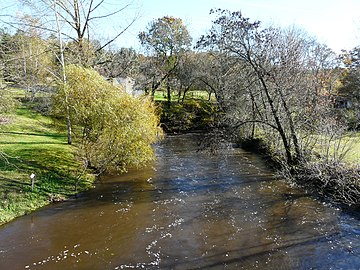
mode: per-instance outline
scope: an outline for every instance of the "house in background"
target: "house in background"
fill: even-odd
[[[139,96],[144,95],[145,93],[143,90],[135,89],[135,80],[132,78],[128,76],[126,77],[121,77],[113,78],[112,81],[114,85],[119,85],[129,94],[136,97]]]

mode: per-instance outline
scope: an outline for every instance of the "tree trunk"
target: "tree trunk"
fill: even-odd
[[[72,143],[72,129],[71,124],[70,109],[68,99],[68,95],[66,87],[67,80],[66,75],[65,64],[64,53],[64,49],[62,39],[62,34],[59,22],[58,16],[59,16],[56,9],[57,5],[57,0],[54,0],[54,10],[57,28],[60,51],[60,59],[62,71],[62,77],[64,90],[65,94],[65,98],[66,114],[67,136],[67,142],[70,146]]]
[[[67,108],[67,142],[70,146],[72,143],[72,133],[71,120],[68,105]]]
[[[183,86],[181,83],[178,93],[178,101],[176,102],[180,103],[181,95]]]
[[[184,103],[186,95],[189,90],[191,86],[189,86],[185,88],[183,94],[182,103]]]
[[[300,160],[301,156],[301,152],[295,128],[291,114],[290,110],[289,110],[286,102],[284,98],[283,94],[281,90],[279,90],[279,91],[285,112],[288,119],[291,135],[292,140],[294,145],[296,156],[294,160],[293,158],[293,162],[296,162]]]
[[[291,152],[291,147],[288,141],[285,131],[278,115],[278,113],[274,105],[274,102],[269,92],[269,90],[264,79],[256,68],[255,69],[257,72],[260,81],[265,93],[268,102],[271,110],[272,115],[275,121],[277,128],[277,129],[282,140],[285,151],[288,166],[293,164],[293,158]]]
[[[171,93],[170,80],[168,76],[167,81],[167,105],[170,109],[171,103]]]

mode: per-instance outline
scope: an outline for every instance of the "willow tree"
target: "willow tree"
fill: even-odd
[[[93,67],[102,61],[99,56],[105,47],[106,47],[116,40],[135,22],[138,17],[138,13],[130,14],[126,11],[130,10],[133,2],[129,1],[119,1],[115,4],[105,0],[18,0],[18,2],[27,8],[19,7],[23,12],[27,12],[27,17],[32,17],[40,23],[36,25],[31,25],[27,21],[17,20],[15,15],[8,14],[8,21],[4,22],[16,28],[29,27],[40,30],[48,36],[57,36],[59,47],[52,50],[57,59],[57,63],[60,63],[60,69],[51,70],[54,77],[60,78],[66,83],[66,75],[64,71],[65,64],[78,64],[89,67]],[[118,29],[105,33],[111,37],[105,39],[103,36],[104,32],[100,32],[97,27],[100,23],[105,24],[111,22],[118,21],[119,25],[112,25]],[[68,143],[71,144],[71,120],[68,114]],[[102,38],[101,42],[93,42],[98,38]],[[67,113],[66,109],[63,113]]]
[[[170,80],[179,62],[179,60],[186,51],[190,48],[192,39],[186,27],[180,18],[176,18],[169,16],[165,16],[155,20],[149,24],[147,30],[140,33],[139,36],[141,43],[147,50],[152,60],[152,70],[155,71],[150,78],[151,84],[151,92],[153,96],[158,87],[165,81],[168,83],[166,83],[168,103],[171,103],[171,97]]]
[[[69,105],[72,124],[77,126],[75,137],[80,149],[78,153],[85,166],[89,166],[95,168],[98,172],[109,171],[107,172],[119,171],[123,171],[130,167],[138,167],[143,165],[150,161],[154,158],[153,151],[151,144],[155,142],[161,134],[159,127],[159,119],[155,112],[155,108],[153,104],[149,99],[143,98],[135,98],[125,92],[107,81],[93,69],[89,69],[76,65],[71,65],[66,67],[67,80],[66,84],[61,84],[56,100],[54,114],[61,117],[64,109]],[[64,94],[68,95],[67,104],[64,103]]]

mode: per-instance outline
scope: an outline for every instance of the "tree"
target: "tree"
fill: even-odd
[[[316,115],[323,117],[332,115],[327,113],[330,107],[331,100],[327,94],[329,80],[325,80],[332,75],[328,68],[333,64],[334,55],[325,47],[320,45],[300,31],[293,29],[284,30],[270,27],[262,29],[259,21],[251,22],[249,18],[245,18],[241,12],[232,12],[225,10],[214,11],[218,16],[209,34],[203,37],[198,44],[201,48],[210,48],[214,56],[223,60],[219,63],[220,76],[218,87],[214,87],[221,106],[225,113],[225,124],[235,130],[242,128],[250,129],[253,137],[255,130],[267,139],[272,149],[277,152],[280,159],[284,156],[287,164],[292,167],[304,158],[302,145],[299,139],[309,130],[314,131],[320,122]],[[282,145],[276,144],[278,140]]]
[[[13,43],[11,34],[6,31],[5,29],[1,29],[0,40],[0,63],[1,81],[3,82],[7,80],[8,81],[10,76],[9,75],[8,69],[10,65],[9,63],[11,60],[10,54],[11,54],[14,43]]]
[[[98,64],[97,69],[99,69],[101,74],[109,78],[126,77],[134,77],[138,74],[139,64],[138,55],[134,49],[128,48],[122,48],[118,50],[110,50],[106,52],[104,61]]]
[[[220,110],[224,112],[226,109],[228,103],[223,99],[229,96],[229,88],[232,86],[228,84],[229,80],[227,79],[231,72],[235,73],[235,67],[237,63],[236,59],[229,57],[227,53],[222,51],[211,50],[206,52],[201,52],[197,54],[198,63],[196,69],[196,75],[197,79],[201,82],[201,88],[207,91],[209,95],[209,99],[212,93],[214,93]],[[236,85],[242,80],[236,80]],[[228,102],[231,99],[227,99]]]
[[[12,97],[11,93],[8,89],[6,84],[2,81],[0,79],[0,101],[1,99],[0,106],[0,124],[1,126],[2,122],[7,122],[6,116],[12,113],[16,109],[19,104],[19,103],[16,99]],[[0,150],[0,158],[1,158],[3,154]]]
[[[107,39],[102,43],[98,43],[95,49],[91,41],[96,36],[98,28],[94,27],[99,21],[104,21],[110,18],[113,19],[117,16],[122,15],[131,5],[131,3],[117,3],[117,7],[112,6],[113,11],[108,11],[107,1],[103,0],[72,0],[68,1],[62,0],[42,0],[38,1],[32,0],[20,0],[20,2],[27,6],[34,13],[33,16],[39,19],[42,23],[37,27],[49,33],[55,34],[60,31],[62,36],[67,40],[73,42],[78,56],[77,63],[87,66],[93,66],[92,57],[88,56],[105,48],[121,36],[139,17],[136,13],[124,27],[119,27],[119,30],[111,38]],[[123,16],[121,22],[125,21]]]
[[[336,105],[341,111],[345,116],[349,124],[352,129],[358,129],[360,124],[360,47],[356,47],[348,52],[344,52],[342,58],[344,65],[342,76],[340,82],[341,84],[338,90],[336,98]]]
[[[59,49],[53,51],[61,68],[53,71],[54,78],[61,78],[66,84],[66,76],[64,68],[66,63],[69,64],[73,63],[85,66],[95,66],[98,61],[97,57],[102,50],[118,38],[136,21],[138,15],[135,15],[125,27],[120,29],[114,36],[103,43],[93,41],[96,33],[96,27],[93,28],[94,24],[100,20],[104,21],[107,19],[123,13],[130,5],[125,3],[118,4],[118,8],[108,13],[106,8],[107,2],[103,0],[42,0],[38,1],[34,0],[18,0],[28,7],[33,16],[39,23],[35,25],[30,24],[26,21],[21,21],[15,25],[23,27],[31,27],[35,29],[44,31],[49,35],[56,35]],[[69,115],[67,115],[68,143],[71,144],[71,120]],[[68,109],[63,112],[68,114]]]
[[[187,29],[180,18],[177,18],[166,16],[155,20],[149,24],[147,31],[141,32],[139,36],[141,43],[147,50],[152,57],[153,69],[155,72],[152,77],[151,88],[151,94],[153,95],[159,86],[165,81],[166,81],[168,104],[171,102],[171,89],[170,85],[171,79],[182,55],[190,48],[191,42],[191,38]]]
[[[177,67],[175,73],[176,78],[179,83],[178,97],[178,101],[182,101],[183,104],[188,91],[193,88],[201,89],[201,85],[199,80],[197,71],[199,66],[199,55],[195,53],[190,51],[185,53],[183,57],[181,58]]]
[[[217,97],[221,106],[223,116],[220,120],[226,134],[245,137],[252,146],[259,146],[282,167],[282,172],[287,176],[317,193],[321,193],[348,204],[358,204],[360,191],[358,183],[359,171],[356,166],[344,166],[343,159],[350,147],[347,127],[334,108],[334,101],[340,69],[337,57],[332,51],[296,29],[262,28],[259,21],[252,22],[240,13],[223,10],[216,10],[217,17],[209,34],[201,38],[198,46],[211,50],[211,54],[223,61],[214,61],[215,69],[219,69],[219,84],[214,83]]]
[[[159,119],[155,112],[155,107],[149,99],[143,98],[134,98],[115,86],[108,82],[94,70],[75,65],[66,66],[67,81],[66,84],[61,83],[56,100],[56,105],[54,115],[61,116],[67,104],[64,104],[64,95],[68,94],[68,102],[72,123],[81,129],[76,136],[78,143],[80,143],[80,149],[79,154],[85,166],[90,166],[96,169],[99,173],[105,171],[111,172],[118,171],[123,171],[130,167],[137,166],[141,166],[152,160],[154,156],[151,144],[155,142],[161,133],[159,126]]]

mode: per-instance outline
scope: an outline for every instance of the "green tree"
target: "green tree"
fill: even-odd
[[[9,63],[11,59],[12,58],[8,56],[12,50],[13,46],[12,37],[10,33],[8,33],[6,29],[1,29],[0,36],[0,72],[1,80],[2,82],[7,81],[9,77],[8,73]]]
[[[65,108],[69,105],[72,124],[77,126],[78,133],[76,135],[77,141],[80,145],[80,149],[79,154],[85,166],[90,166],[96,168],[98,172],[109,171],[107,172],[119,171],[123,171],[130,167],[137,166],[141,166],[152,160],[154,156],[151,144],[155,142],[161,134],[159,127],[159,119],[155,112],[156,109],[153,104],[149,99],[134,98],[107,81],[94,70],[75,65],[66,66],[67,81],[66,84],[61,83],[56,100],[55,115],[62,116]],[[68,103],[64,104],[64,100],[65,91],[68,96]]]
[[[53,61],[52,52],[50,51],[48,42],[42,38],[41,34],[36,29],[31,27],[32,28],[26,28],[20,29],[13,35],[5,32],[1,34],[0,41],[0,58],[2,62],[1,68],[5,81],[13,82],[26,88],[30,89],[38,85],[45,85],[51,75],[49,70],[53,70]],[[30,24],[30,18],[27,19]],[[36,22],[32,21],[35,26]]]
[[[336,97],[336,105],[345,116],[351,128],[359,129],[360,123],[360,47],[356,47],[348,52],[344,52],[343,59],[344,67],[341,80],[340,81],[340,86],[338,90],[338,94]]]
[[[114,10],[109,12],[106,7],[107,2],[103,0],[83,0],[85,1],[75,0],[68,1],[62,0],[43,0],[39,1],[31,0],[19,0],[28,6],[39,18],[42,23],[39,28],[53,34],[57,34],[58,41],[60,49],[56,56],[61,66],[61,73],[56,75],[66,83],[66,76],[64,68],[66,63],[71,64],[68,60],[84,66],[94,66],[97,62],[97,54],[123,34],[137,19],[137,13],[124,28],[120,27],[118,32],[111,38],[103,43],[103,44],[92,42],[96,33],[92,32],[92,27],[94,23],[100,20],[113,19],[118,15],[122,14],[132,4],[120,3]],[[68,144],[72,143],[71,119],[67,107],[64,114],[67,114]],[[67,40],[71,40],[67,44],[63,41],[65,36]],[[65,55],[70,56],[69,59],[65,59]],[[68,97],[65,94],[65,104]]]
[[[152,74],[152,78],[150,79],[152,96],[159,86],[166,80],[167,96],[170,105],[171,99],[171,76],[173,75],[181,57],[190,48],[192,39],[186,27],[180,18],[176,18],[169,16],[165,16],[155,20],[149,24],[146,32],[144,31],[139,34],[139,38],[142,44],[147,50],[151,56],[153,70],[157,72]]]

